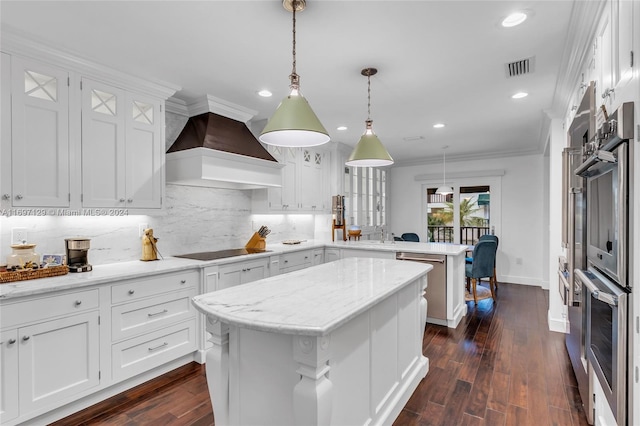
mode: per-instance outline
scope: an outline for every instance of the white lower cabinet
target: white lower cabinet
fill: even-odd
[[[111,363],[113,380],[120,381],[154,368],[179,357],[195,351],[198,347],[196,335],[196,312],[190,300],[199,292],[199,274],[195,271],[167,274],[148,278],[128,281],[112,285],[111,290],[112,303],[111,312]]]
[[[340,259],[340,249],[336,248],[325,248],[324,251],[324,262],[326,263],[338,260]]]
[[[302,250],[282,254],[280,260],[280,273],[286,273],[309,267],[313,265],[313,250]]]
[[[1,387],[0,404],[0,423],[5,424],[10,421],[43,413],[87,394],[100,383],[99,357],[100,315],[97,289],[59,294],[49,298],[40,297],[3,304],[0,311],[0,323],[4,329],[0,334],[2,353],[0,361]]]
[[[216,290],[220,290],[226,288],[235,286],[258,280],[269,276],[268,271],[268,258],[261,258],[250,261],[245,261],[222,265],[219,265],[217,285]]]
[[[320,264],[324,263],[325,259],[324,254],[324,250],[325,249],[322,248],[318,249],[313,249],[312,254],[312,266],[320,265]]]

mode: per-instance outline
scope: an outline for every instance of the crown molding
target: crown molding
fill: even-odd
[[[536,146],[532,149],[528,150],[515,150],[495,152],[496,151],[488,152],[465,153],[454,155],[447,155],[447,161],[466,161],[485,160],[501,158],[515,157],[535,155],[541,155],[543,152],[539,146]],[[437,158],[433,157],[425,157],[408,160],[399,160],[390,167],[405,166],[417,166],[431,164],[438,164],[442,163],[441,157]]]
[[[492,170],[467,171],[447,173],[447,180],[456,179],[478,177],[500,177],[505,175],[506,171],[503,169],[496,169]],[[442,180],[442,175],[439,173],[431,173],[429,174],[425,174],[415,175],[414,178],[415,181],[435,181]]]
[[[167,100],[167,111],[170,112],[191,117],[205,113],[210,112],[229,118],[247,123],[259,112],[211,95],[205,95],[190,102],[174,97]]]
[[[0,40],[0,49],[4,52],[9,54],[32,59],[65,69],[124,89],[138,92],[164,99],[168,98],[182,88],[170,83],[145,77],[145,78],[138,77],[83,58],[71,52],[49,45],[42,41],[36,40],[8,25],[3,25]]]

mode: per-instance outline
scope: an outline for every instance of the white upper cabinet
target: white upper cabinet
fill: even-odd
[[[278,162],[285,165],[282,171],[282,187],[255,190],[253,196],[253,205],[254,211],[285,212],[322,212],[329,208],[330,202],[330,193],[329,189],[331,168],[330,161],[330,152],[316,148],[293,148],[273,146],[268,146],[268,151]]]
[[[62,214],[56,208],[98,207],[128,209],[161,209],[164,190],[164,101],[178,89],[166,83],[135,77],[36,43],[3,32],[3,45],[0,54],[0,107],[2,123],[0,127],[0,207],[54,207],[41,210],[43,214]]]
[[[10,79],[11,109],[11,130],[10,143],[5,141],[2,146],[3,156],[7,155],[11,160],[9,166],[12,173],[3,174],[2,198],[14,207],[68,207],[70,200],[69,133],[69,72],[33,61],[12,56],[10,74],[2,77],[4,87],[6,79]],[[3,62],[9,59],[3,54]],[[3,128],[5,125],[5,115],[3,115]]]
[[[312,148],[301,148],[300,169],[301,174],[300,183],[300,206],[302,210],[310,211],[323,211],[330,201],[328,186],[329,164],[329,154]]]
[[[85,78],[82,82],[82,202],[84,207],[155,208],[161,208],[163,155],[161,104],[159,100],[135,94]]]
[[[612,112],[621,102],[632,99],[624,92],[633,76],[633,21],[634,7],[638,7],[635,1],[623,0],[610,0],[606,3],[594,41],[594,56],[586,71],[596,82],[596,104],[605,106],[608,112]]]

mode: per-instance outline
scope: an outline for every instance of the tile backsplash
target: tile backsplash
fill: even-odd
[[[89,255],[89,262],[95,265],[139,259],[141,254],[141,241],[138,235],[139,225],[145,223],[154,229],[154,234],[158,239],[158,251],[164,256],[194,252],[243,247],[254,231],[262,225],[268,226],[273,231],[267,238],[267,242],[279,242],[285,239],[330,239],[330,215],[301,214],[297,215],[251,215],[251,191],[233,190],[172,185],[167,185],[163,210],[147,215],[132,215],[117,217],[93,216],[13,216],[0,218],[0,264],[4,264],[7,255],[11,253],[11,229],[18,227],[27,229],[28,242],[37,244],[36,252],[40,254],[64,254],[64,238],[81,236],[91,239]]]

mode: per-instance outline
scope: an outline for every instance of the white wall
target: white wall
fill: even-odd
[[[543,158],[542,154],[491,159],[460,161],[447,159],[447,174],[464,173],[469,176],[476,172],[481,175],[494,170],[504,170],[504,175],[500,177],[501,183],[501,224],[496,224],[496,234],[500,239],[497,267],[498,281],[543,286],[546,281],[543,277],[543,263],[548,259],[543,259],[543,220],[541,212],[544,185],[543,172]],[[443,164],[426,164],[415,166],[396,166],[391,169],[390,210],[390,232],[400,235],[404,232],[416,232],[420,235],[425,235],[422,215],[424,210],[422,204],[423,200],[422,187],[426,182],[414,180],[417,175],[433,174],[441,176]],[[522,259],[522,264],[515,264],[518,258]],[[492,203],[496,198],[492,193]],[[434,185],[442,184],[436,180]],[[465,177],[465,181],[474,180]]]

